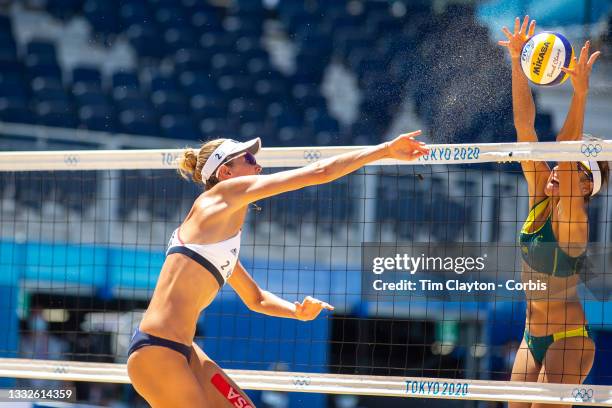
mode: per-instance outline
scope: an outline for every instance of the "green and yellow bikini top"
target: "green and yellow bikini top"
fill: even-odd
[[[524,261],[535,271],[557,277],[568,277],[580,272],[584,263],[587,255],[584,253],[577,257],[571,257],[559,247],[558,242],[554,235],[551,219],[552,211],[548,216],[544,224],[536,230],[532,232],[528,232],[535,221],[545,211],[550,199],[547,197],[532,208],[521,230],[519,239],[521,250],[521,254]]]

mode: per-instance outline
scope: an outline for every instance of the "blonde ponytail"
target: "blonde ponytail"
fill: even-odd
[[[183,154],[183,156],[178,159],[178,171],[181,177],[188,180],[190,179],[199,184],[203,184],[201,172],[207,160],[217,147],[227,139],[216,139],[203,143],[199,151],[197,151],[191,148],[186,148]],[[215,185],[218,181],[215,176],[211,176],[206,183],[206,189],[209,189]]]

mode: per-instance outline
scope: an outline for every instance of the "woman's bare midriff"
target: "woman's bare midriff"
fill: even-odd
[[[152,335],[182,343],[190,346],[194,337],[198,318],[201,311],[213,301],[219,289],[218,283],[211,273],[194,261],[181,254],[171,254],[166,258],[150,303],[139,326],[141,331]]]
[[[531,281],[546,284],[546,290],[524,290],[527,302],[526,319],[526,329],[532,336],[545,336],[582,327],[586,324],[586,318],[577,293],[577,288],[581,281],[579,275],[574,275],[567,277],[557,277],[534,271],[524,261],[521,276],[523,282]]]

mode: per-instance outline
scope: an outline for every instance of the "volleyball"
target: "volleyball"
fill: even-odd
[[[521,66],[523,71],[527,77],[532,83],[542,86],[551,86],[563,83],[569,76],[561,70],[562,67],[569,68],[573,66],[573,58],[574,54],[571,44],[563,35],[553,32],[543,32],[530,38],[523,47],[521,54]]]

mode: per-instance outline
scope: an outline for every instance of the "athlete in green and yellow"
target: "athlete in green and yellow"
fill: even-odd
[[[515,359],[511,378],[515,381],[531,381],[557,383],[582,383],[592,367],[595,354],[595,345],[590,337],[585,314],[576,292],[580,271],[585,259],[585,252],[588,241],[588,220],[587,203],[608,180],[608,162],[585,161],[581,162],[561,162],[551,170],[546,162],[521,162],[522,169],[528,185],[530,210],[519,237],[523,261],[522,280],[537,279],[547,282],[547,290],[543,292],[526,291],[527,307],[524,337]],[[525,42],[535,33],[535,23],[526,16],[522,23],[516,18],[514,32],[502,28],[507,40],[499,43],[508,48],[512,62],[512,88],[514,121],[518,142],[538,142],[535,127],[535,105],[527,80],[520,66],[520,53]],[[557,137],[557,141],[574,141],[583,139],[583,123],[591,69],[600,53],[596,52],[589,56],[589,41],[582,49],[573,69],[563,69],[570,77],[574,92],[565,122]],[[509,408],[541,407],[536,403],[510,403]]]

